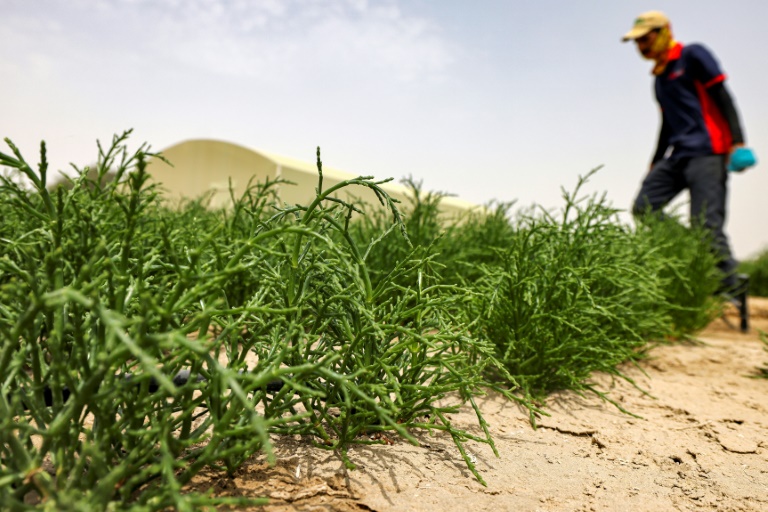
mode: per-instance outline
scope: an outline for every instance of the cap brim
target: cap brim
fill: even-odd
[[[624,35],[622,39],[623,42],[626,42],[630,40],[634,40],[647,34],[654,29],[651,27],[635,27]]]

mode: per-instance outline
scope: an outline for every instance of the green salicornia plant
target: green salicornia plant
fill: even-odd
[[[152,509],[171,507],[191,511],[207,500],[182,494],[180,490],[203,466],[216,464],[235,465],[247,455],[268,446],[268,427],[285,421],[279,417],[265,418],[254,410],[262,388],[284,370],[278,360],[263,361],[245,376],[238,367],[222,366],[213,356],[226,338],[207,335],[213,317],[226,332],[239,328],[243,316],[221,306],[216,291],[236,272],[207,268],[199,263],[204,244],[175,257],[163,258],[162,231],[152,232],[156,195],[146,184],[146,146],[129,156],[123,145],[127,132],[99,157],[100,174],[117,164],[117,180],[105,188],[87,186],[82,172],[71,189],[46,190],[45,147],[36,173],[11,144],[13,155],[0,154],[2,164],[19,170],[33,186],[27,189],[10,180],[3,180],[3,219],[16,219],[18,225],[5,227],[0,266],[0,324],[1,350],[0,434],[1,440],[0,501],[11,510],[25,509],[25,497],[33,496],[50,510],[99,510],[127,505]],[[171,378],[184,370],[202,376],[177,385]],[[272,309],[255,301],[242,307],[255,313]],[[136,490],[149,489],[134,499]],[[290,370],[298,375],[307,368]],[[208,498],[207,503],[227,502]]]
[[[159,158],[146,144],[129,153],[126,132],[99,150],[97,164],[50,188],[44,144],[35,170],[9,141],[10,153],[0,153],[0,163],[18,174],[0,176],[0,504],[13,511],[39,507],[52,510],[192,510],[224,504],[262,503],[188,492],[189,485],[202,468],[232,472],[257,451],[272,455],[269,434],[302,435],[321,447],[336,451],[349,468],[355,465],[348,448],[357,443],[387,442],[396,437],[416,444],[419,431],[440,431],[451,436],[473,475],[484,482],[465,446],[469,441],[495,445],[476,398],[492,387],[536,413],[530,398],[542,398],[553,389],[589,390],[609,399],[588,380],[596,369],[623,377],[617,365],[640,358],[647,341],[695,332],[712,316],[713,261],[702,233],[673,224],[622,226],[604,196],[578,197],[583,178],[561,212],[527,211],[511,217],[511,204],[490,207],[450,221],[440,215],[441,194],[426,193],[411,179],[412,202],[399,206],[373,177],[360,177],[325,188],[319,152],[316,197],[308,204],[280,204],[273,182],[252,183],[225,208],[212,209],[206,197],[171,205],[149,175],[148,161]],[[474,408],[480,431],[457,429],[449,416],[463,405]],[[339,199],[341,189],[371,189],[381,202],[377,206]]]
[[[473,337],[462,305],[469,291],[441,284],[431,271],[431,258],[427,251],[415,247],[398,260],[394,259],[373,279],[367,261],[391,229],[401,236],[407,236],[396,205],[377,182],[366,176],[346,181],[324,190],[318,152],[319,183],[316,200],[309,205],[287,205],[265,223],[265,229],[274,224],[288,223],[293,230],[281,240],[291,257],[281,261],[264,261],[264,275],[282,287],[280,294],[282,307],[293,311],[289,316],[292,327],[283,340],[292,348],[293,363],[321,361],[335,355],[319,372],[323,378],[300,389],[292,389],[296,407],[311,414],[305,421],[276,430],[285,433],[314,435],[328,448],[339,449],[344,458],[348,444],[365,441],[364,434],[391,432],[415,443],[412,429],[445,430],[452,436],[472,472],[482,481],[463,445],[469,439],[494,445],[474,400],[485,385],[485,367],[496,365],[490,345]],[[352,217],[362,208],[334,197],[335,191],[352,186],[372,188],[395,221],[385,232],[362,243],[354,237],[350,228]],[[471,403],[485,432],[481,438],[453,427],[447,415],[466,401]]]
[[[498,261],[496,249],[504,248],[510,243],[515,231],[509,220],[509,211],[514,203],[497,204],[468,211],[462,214],[447,215],[441,212],[440,206],[445,194],[424,192],[421,183],[407,178],[405,182],[409,190],[408,202],[400,207],[408,235],[402,238],[397,231],[387,230],[390,223],[386,210],[370,208],[365,216],[357,219],[352,223],[351,230],[353,237],[359,241],[369,240],[385,233],[383,240],[370,249],[366,259],[373,281],[388,274],[393,261],[403,261],[410,257],[415,247],[430,256],[431,275],[437,276],[443,284],[460,285],[470,289],[482,273],[479,269],[480,265]]]
[[[577,193],[588,177],[582,178],[572,194],[564,192],[565,206],[559,216],[545,211],[522,214],[517,220],[517,231],[509,246],[498,251],[499,264],[484,266],[485,275],[478,285],[478,300],[472,305],[485,337],[495,343],[497,355],[526,395],[542,399],[550,391],[561,389],[588,390],[606,396],[589,383],[588,376],[597,370],[624,377],[616,366],[623,362],[636,360],[647,339],[664,333],[666,320],[659,279],[645,263],[636,259],[634,239],[631,231],[616,221],[616,210],[608,206],[604,197],[579,198]]]
[[[721,276],[717,268],[718,257],[711,252],[710,235],[701,225],[685,226],[673,212],[673,214],[662,216],[646,216],[636,229],[636,244],[639,260],[643,262],[660,278],[664,302],[668,306],[671,323],[666,336],[674,338],[684,338],[702,329],[716,317],[722,305],[722,300],[716,294]]]
[[[440,275],[443,283],[461,284],[472,292],[465,304],[468,317],[477,320],[472,332],[492,342],[508,373],[500,372],[497,376],[520,395],[543,397],[554,389],[590,390],[608,398],[589,383],[589,377],[595,369],[618,374],[617,365],[640,358],[648,341],[688,335],[704,326],[712,317],[717,301],[712,299],[715,262],[701,230],[686,228],[673,220],[652,220],[635,228],[622,224],[604,196],[577,197],[588,177],[581,178],[574,193],[564,193],[565,206],[559,216],[536,208],[512,215],[510,202],[473,212],[455,222],[441,222],[438,215],[441,196],[421,193],[418,184],[411,183],[413,199],[403,209],[403,217],[418,219],[428,236],[419,238],[411,237],[412,246],[391,236],[371,253],[376,256],[369,261],[385,276],[383,261],[405,260],[409,247],[420,247],[430,255],[434,272]],[[383,224],[381,212],[358,223],[355,234],[363,239]]]
[[[100,150],[96,170],[79,170],[68,186],[48,190],[44,144],[38,169],[34,170],[8,140],[12,154],[0,153],[0,164],[19,171],[28,185],[6,177],[0,187],[2,217],[0,255],[0,438],[0,502],[12,510],[24,510],[30,498],[53,510],[196,508],[237,501],[187,493],[185,487],[203,467],[232,471],[253,453],[270,450],[268,433],[302,434],[339,453],[352,466],[346,454],[351,443],[371,442],[370,435],[379,432],[415,441],[414,429],[447,431],[452,437],[473,473],[482,481],[463,445],[469,439],[494,445],[474,400],[482,391],[487,366],[496,364],[490,344],[476,338],[462,307],[469,291],[441,284],[431,271],[431,255],[417,248],[374,281],[366,260],[390,230],[406,233],[395,204],[373,179],[362,177],[324,190],[320,160],[317,198],[309,205],[276,205],[271,183],[254,184],[226,210],[210,210],[199,200],[175,206],[165,204],[147,172],[147,158],[156,158],[145,145],[129,154],[125,133]],[[343,187],[373,188],[393,217],[392,225],[365,242],[352,239],[348,226],[357,206],[337,200],[333,193]],[[447,416],[467,400],[475,409],[484,433],[481,437],[454,427]]]
[[[365,260],[372,283],[377,284],[381,281],[395,278],[402,284],[412,281],[415,276],[414,272],[404,272],[402,267],[396,275],[392,274],[393,262],[400,262],[413,270],[418,269],[424,277],[425,273],[435,279],[442,268],[442,258],[437,247],[446,230],[445,222],[441,222],[439,207],[443,194],[428,192],[424,193],[420,183],[410,178],[404,180],[410,193],[405,204],[399,205],[399,214],[402,219],[403,230],[393,230],[390,209],[374,204],[365,206],[366,215],[354,218],[349,227],[350,236],[358,244],[367,245]],[[406,264],[407,260],[414,258],[414,248],[425,262],[427,267]],[[372,240],[378,240],[373,245],[368,243]]]

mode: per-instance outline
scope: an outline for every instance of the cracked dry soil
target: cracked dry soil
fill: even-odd
[[[768,299],[751,300],[752,327],[745,335],[734,328],[737,319],[729,312],[698,335],[699,342],[656,347],[640,366],[623,369],[648,395],[624,381],[597,375],[594,380],[627,410],[640,417],[632,417],[593,396],[582,397],[568,392],[551,395],[546,408],[551,416],[539,418],[538,430],[531,427],[526,412],[499,396],[488,395],[479,404],[490,427],[501,457],[495,457],[488,446],[471,443],[467,446],[489,486],[484,487],[470,475],[449,436],[421,434],[421,447],[398,441],[391,445],[353,447],[350,454],[358,469],[347,472],[337,456],[296,438],[274,438],[278,463],[270,468],[262,456],[254,456],[232,478],[211,473],[202,475],[193,486],[200,491],[213,487],[216,494],[270,498],[270,505],[250,509],[268,512],[301,511],[529,511],[670,511],[675,510],[768,511],[768,379],[754,378],[768,361],[757,330],[768,331]],[[453,416],[453,421],[472,431],[478,430],[470,408]]]

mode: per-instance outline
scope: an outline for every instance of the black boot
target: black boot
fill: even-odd
[[[746,333],[749,329],[749,314],[747,302],[749,283],[749,276],[746,274],[735,274],[735,285],[722,294],[725,299],[736,307],[739,313],[740,319],[740,331]]]

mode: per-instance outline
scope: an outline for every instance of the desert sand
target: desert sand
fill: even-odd
[[[348,511],[637,511],[711,510],[724,511],[768,511],[768,378],[755,378],[768,364],[768,354],[758,332],[768,330],[768,299],[751,299],[751,330],[741,334],[732,312],[717,320],[690,342],[656,346],[639,366],[622,368],[639,386],[598,374],[593,380],[634,417],[592,395],[582,397],[570,392],[551,395],[535,430],[526,412],[498,395],[483,397],[480,407],[491,428],[500,455],[497,459],[488,446],[476,443],[466,445],[488,485],[483,487],[469,472],[449,436],[420,434],[421,447],[396,439],[392,445],[358,446],[349,453],[357,469],[347,471],[337,454],[312,447],[308,441],[289,437],[274,437],[277,464],[269,467],[263,455],[254,456],[231,477],[208,472],[196,481],[198,491],[211,487],[218,495],[270,497],[270,505],[250,509],[268,512],[329,510]],[[455,424],[480,432],[470,408],[452,417]]]

